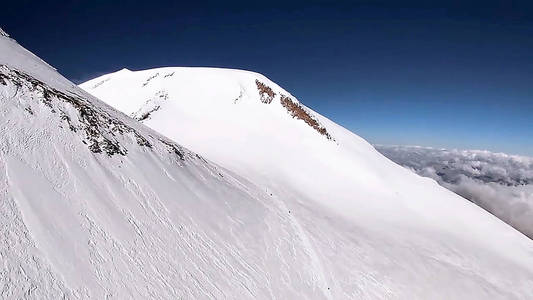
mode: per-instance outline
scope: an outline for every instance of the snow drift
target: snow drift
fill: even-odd
[[[135,72],[126,69],[91,80],[79,86],[87,91],[148,126],[245,178],[267,193],[294,223],[306,245],[306,254],[312,262],[305,268],[312,271],[313,297],[350,298],[434,298],[529,298],[533,284],[533,242],[484,210],[438,185],[435,181],[421,177],[386,159],[364,140],[303,105],[294,96],[260,74],[239,70],[204,68],[160,68]]]

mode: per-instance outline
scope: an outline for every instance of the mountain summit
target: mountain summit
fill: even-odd
[[[533,242],[483,210],[428,180],[413,174],[381,156],[368,143],[301,104],[296,98],[260,74],[235,70],[171,68],[135,72],[124,70],[90,81],[82,86],[132,117],[119,112],[62,77],[53,68],[6,36],[0,36],[0,254],[1,260],[0,299],[321,299],[380,298],[423,299],[476,298],[527,299],[533,285]],[[177,142],[200,153],[191,152]]]
[[[52,68],[9,38],[0,37],[0,256],[2,260],[0,283],[0,299],[32,299],[144,299],[299,298],[326,298],[332,295],[325,280],[318,280],[316,266],[318,259],[312,254],[306,234],[286,211],[267,194],[242,178],[219,167],[94,98],[61,76]]]
[[[435,181],[420,177],[385,158],[364,140],[305,106],[288,92],[261,74],[247,71],[209,68],[160,68],[149,70],[111,73],[80,85],[85,90],[155,130],[248,179],[269,195],[274,203],[291,218],[308,246],[307,253],[313,262],[310,266],[317,289],[326,289],[333,298],[437,298],[526,297],[532,284],[533,242],[482,209],[438,185]]]

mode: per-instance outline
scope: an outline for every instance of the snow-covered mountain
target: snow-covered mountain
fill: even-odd
[[[418,176],[382,157],[365,141],[303,106],[294,97],[261,75],[244,71],[176,68],[134,72],[124,70],[87,83],[85,87],[151,127],[160,129],[169,139],[98,100],[61,76],[51,67],[4,34],[0,38],[0,299],[71,299],[352,299],[448,299],[453,298],[530,299],[533,285],[533,242],[490,214],[429,180]],[[173,142],[177,141],[221,164],[222,168]]]
[[[290,219],[306,245],[306,256],[311,260],[306,269],[310,271],[314,297],[355,298],[447,299],[454,298],[530,298],[533,294],[533,242],[498,219],[468,201],[441,187],[434,181],[417,175],[395,164],[380,154],[364,140],[306,107],[291,94],[260,74],[238,70],[203,68],[161,68],[134,72],[126,69],[91,80],[80,87],[159,132],[246,178],[268,194],[271,199]],[[279,297],[277,293],[267,297]]]
[[[320,270],[321,258],[317,256],[309,236],[276,196],[270,196],[247,181],[207,161],[89,95],[61,76],[52,68],[8,37],[0,38],[0,298],[5,299],[258,299],[273,298],[291,299],[340,297],[356,291],[343,286],[333,291],[334,283]]]

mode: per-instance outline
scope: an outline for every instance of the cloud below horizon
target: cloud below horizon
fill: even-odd
[[[390,159],[422,176],[434,179],[441,185],[480,206],[529,237],[533,239],[533,158],[478,150],[450,150],[429,148],[413,146],[391,146],[375,145],[377,150]]]

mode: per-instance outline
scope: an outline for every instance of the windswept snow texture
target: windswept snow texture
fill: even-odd
[[[278,195],[269,195],[245,180],[211,163],[109,107],[62,77],[52,68],[8,38],[1,37],[0,45],[0,299],[278,299],[326,298],[354,291],[340,288],[333,292],[334,281],[319,269],[321,261],[312,248],[311,237],[286,209]],[[318,231],[316,239],[332,230],[325,228]],[[306,218],[316,219],[311,210]]]
[[[301,104],[295,97],[262,75],[247,71],[205,68],[161,68],[142,71],[123,70],[94,79],[80,86],[87,91],[152,128],[252,182],[268,195],[266,202],[280,216],[266,221],[268,230],[252,233],[261,243],[249,240],[241,246],[250,251],[258,251],[266,245],[284,262],[257,255],[247,263],[267,262],[269,267],[261,271],[279,280],[268,285],[280,287],[267,294],[257,291],[251,280],[241,284],[255,292],[254,297],[285,299],[284,289],[300,297],[339,299],[530,299],[533,295],[533,241],[479,207],[438,185],[435,181],[421,177],[385,158],[364,140]],[[296,237],[287,239],[285,232],[279,237],[291,246],[271,248],[271,238],[281,232],[272,230],[285,217]],[[296,118],[283,104],[282,95],[300,107],[308,117]],[[281,266],[307,275],[288,280],[289,276],[278,274]],[[285,261],[286,257],[294,258],[299,251],[306,261],[298,265]],[[265,219],[247,209],[244,214],[250,217],[250,225]],[[219,217],[235,219],[232,211],[222,211],[219,216],[209,218],[216,223]]]
[[[412,170],[422,176],[433,178],[441,185],[472,201],[495,215],[533,239],[533,158],[475,150],[449,150],[410,146],[381,146],[375,146],[380,152],[392,160]]]

